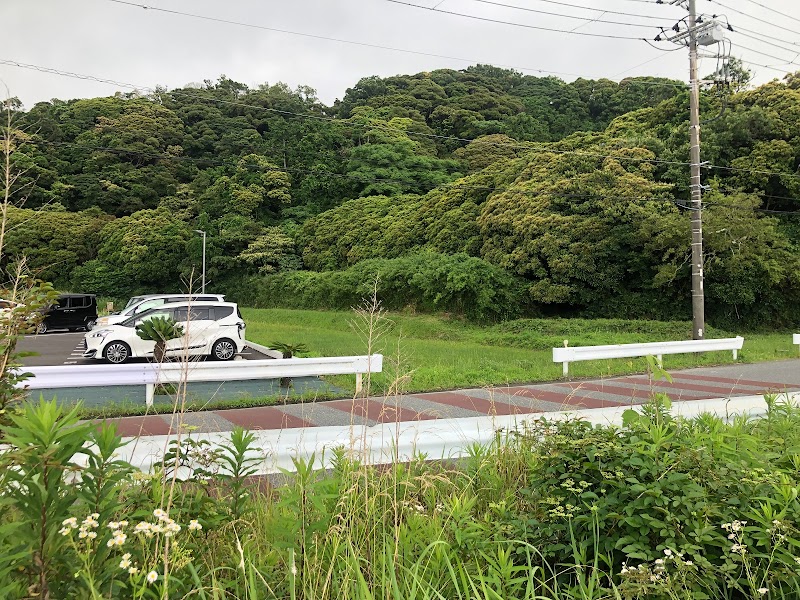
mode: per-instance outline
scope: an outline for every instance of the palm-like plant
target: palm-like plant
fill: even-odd
[[[137,336],[144,340],[155,341],[154,356],[155,362],[162,363],[166,352],[167,341],[181,337],[184,333],[184,328],[169,317],[154,317],[136,325],[136,332]]]
[[[272,348],[282,353],[284,359],[288,359],[300,354],[306,353],[309,350],[305,344],[292,344],[280,342],[274,342],[271,344]],[[287,377],[280,378],[280,386],[286,388],[291,387],[291,378]]]

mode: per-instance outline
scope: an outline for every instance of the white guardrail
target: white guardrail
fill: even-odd
[[[128,385],[142,385],[146,387],[146,402],[148,406],[152,405],[155,386],[161,384],[176,384],[182,382],[216,382],[328,375],[356,374],[357,393],[361,390],[362,374],[382,372],[382,355],[376,354],[369,356],[360,356],[282,359],[274,360],[241,360],[226,362],[193,361],[187,362],[157,364],[153,363],[43,366],[23,368],[23,372],[31,373],[33,377],[18,383],[16,387],[32,389],[48,389],[86,387],[104,387]]]
[[[656,356],[658,363],[662,365],[662,355],[667,354],[674,354],[731,350],[733,354],[733,359],[737,360],[738,352],[743,347],[744,337],[738,336],[734,338],[659,342],[595,346],[553,348],[553,362],[563,364],[563,375],[567,376],[570,362],[604,359],[638,357],[652,355]]]
[[[797,334],[793,334],[793,344],[796,345],[800,345],[800,333],[795,333]]]

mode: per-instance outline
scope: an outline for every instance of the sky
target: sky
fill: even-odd
[[[654,39],[661,27],[668,29],[687,14],[681,7],[643,0],[225,0],[0,0],[0,82],[28,108],[40,101],[104,96],[131,91],[129,84],[142,91],[159,86],[170,88],[217,79],[221,74],[252,87],[283,82],[293,88],[302,84],[316,89],[320,100],[329,105],[362,77],[417,73],[441,68],[462,69],[474,63],[494,64],[538,76],[555,75],[569,82],[578,77],[620,79],[627,76],[650,75],[688,80],[688,51],[668,42],[648,44],[640,38]],[[800,4],[795,0],[695,0],[702,14],[725,14],[735,32],[729,33],[734,55],[761,66],[749,65],[758,84],[800,69]],[[702,59],[701,76],[715,71],[715,59]],[[515,25],[468,18],[453,13],[509,22]],[[66,76],[36,69],[53,70],[74,74]],[[595,37],[599,35],[629,37],[634,39]],[[91,78],[117,81],[111,85]],[[553,32],[531,27],[561,30]]]

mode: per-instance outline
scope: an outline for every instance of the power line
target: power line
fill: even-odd
[[[739,33],[745,32],[761,38],[765,38],[765,40],[758,40],[767,43],[766,40],[773,42],[778,42],[792,45],[800,48],[800,42],[793,42],[789,40],[784,40],[780,38],[743,27],[737,24],[736,32]]]
[[[507,21],[441,9],[434,7],[427,7],[401,0],[384,0],[392,3],[429,11],[487,22],[512,26],[534,30],[585,36],[590,37],[613,39],[640,41],[645,39],[641,37],[624,36],[609,34],[603,34],[568,30],[538,26]]]
[[[800,45],[795,48],[789,48],[778,44],[773,42],[769,42],[749,34],[742,32],[738,27],[735,32],[736,34],[753,40],[762,43],[768,44],[773,47],[782,50],[796,54],[800,54]]]
[[[730,11],[760,22],[796,35],[800,36],[800,32],[777,24],[773,22],[765,20],[729,6],[717,0],[708,0]]]
[[[785,13],[781,12],[776,9],[772,8],[754,0],[746,0],[760,7],[773,12],[779,15],[790,19],[795,21],[800,22],[800,18],[795,17]]]
[[[111,84],[135,90],[147,91],[156,94],[170,94],[215,103],[307,119],[331,122],[353,128],[386,130],[394,133],[398,130],[389,126],[362,124],[330,117],[300,113],[218,98],[177,90],[170,91],[100,78],[100,77],[63,71],[47,67],[43,67],[0,58],[0,64],[35,70],[56,75]],[[552,148],[534,146],[530,143],[482,142],[490,146],[511,148],[525,151],[582,156],[633,162],[679,166],[691,166],[689,162],[642,158],[586,152],[577,150],[560,150]],[[463,143],[467,144],[477,140],[473,139],[410,131],[405,131],[406,135],[430,139]],[[772,172],[704,164],[702,168],[794,177],[800,178],[800,174]]]
[[[580,77],[595,78],[582,74],[555,71],[539,68],[523,67],[490,61],[479,60],[401,48],[320,35],[271,27],[253,23],[244,22],[152,6],[125,0],[105,0],[109,2],[159,12],[202,20],[255,29],[351,45],[428,57],[445,59],[474,64],[491,64],[495,66],[531,73],[554,75],[569,77]],[[681,84],[668,82],[638,82],[646,85],[680,87],[686,87]]]
[[[596,8],[564,2],[556,0],[538,0],[538,1],[551,4],[599,12],[603,14],[613,14],[647,19],[660,21],[664,21],[663,17],[654,16],[603,9]],[[537,12],[525,7],[503,4],[496,2],[490,2],[487,0],[472,0],[488,4],[495,4],[504,7],[527,11]]]
[[[754,49],[744,46],[741,44],[737,44],[738,47],[744,50],[752,52],[770,58],[781,61],[781,64],[787,64],[785,65],[795,64],[799,64],[793,61],[796,60],[797,56],[790,61],[784,58],[773,55]]]
[[[472,0],[473,2],[534,13],[560,17],[578,20],[605,23],[633,27],[641,27],[650,28],[654,26],[649,25],[620,21],[606,20],[599,17],[595,18],[564,14],[507,4],[490,0]],[[577,5],[559,2],[552,0],[539,0],[546,2],[551,2],[555,4],[578,8],[588,9],[588,7],[581,7]],[[591,10],[603,13],[609,13],[638,17],[642,15],[632,15],[627,13],[610,11],[604,11],[601,9],[589,9]],[[665,20],[658,17],[646,16],[642,17],[647,18],[656,19],[662,22]]]
[[[738,59],[743,63],[750,65],[764,68],[772,70],[786,75],[795,72],[792,70],[788,70],[769,65],[766,65],[743,59]]]

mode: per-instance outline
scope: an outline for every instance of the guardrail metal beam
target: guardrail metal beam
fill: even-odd
[[[658,363],[662,365],[662,355],[667,354],[673,354],[729,350],[733,352],[733,360],[738,359],[738,351],[743,347],[744,337],[738,336],[734,338],[676,341],[577,347],[553,348],[553,362],[561,362],[563,366],[563,375],[568,376],[568,366],[570,362],[618,358],[641,357],[651,355],[657,356]]]
[[[173,384],[183,382],[215,382],[347,374],[355,374],[357,378],[357,388],[361,387],[361,376],[366,373],[382,372],[382,355],[377,354],[369,356],[355,356],[219,362],[193,361],[174,363],[140,363],[117,365],[66,365],[33,367],[21,370],[34,376],[17,384],[18,388],[39,389],[86,387],[99,387],[123,385],[142,385],[146,387],[146,400],[148,407],[152,404],[155,386],[161,384]]]

